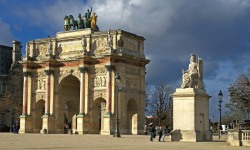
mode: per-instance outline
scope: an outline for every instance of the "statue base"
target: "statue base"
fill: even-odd
[[[174,141],[211,141],[212,137],[209,130],[209,100],[210,96],[207,95],[205,90],[201,89],[187,88],[183,89],[176,89],[176,91],[173,95],[173,125],[172,138],[170,138]]]

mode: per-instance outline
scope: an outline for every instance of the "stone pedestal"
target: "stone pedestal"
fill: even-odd
[[[32,120],[31,116],[27,115],[22,115],[18,118],[20,118],[20,126],[19,133],[32,133],[33,132],[32,128],[33,128],[32,124]]]
[[[82,114],[78,114],[77,117],[77,134],[84,134],[84,126],[83,128],[84,122],[84,115]]]
[[[227,144],[231,146],[241,146],[240,131],[238,130],[230,129],[229,128],[227,132],[228,134]]]
[[[77,117],[77,131],[74,133],[79,134],[85,134],[89,133],[88,127],[89,129],[89,122],[88,124],[89,120],[89,117],[85,115],[81,114],[78,114]]]
[[[54,117],[50,115],[43,115],[42,118],[42,126],[41,133],[44,134],[56,133],[54,126]]]
[[[173,95],[173,130],[171,136],[171,140],[174,141],[191,141],[195,142],[200,141],[211,141],[212,139],[212,135],[210,131],[209,130],[209,99],[210,97],[206,94],[205,90],[201,89],[190,88],[187,88],[183,89],[176,89],[176,91]]]
[[[108,113],[104,115],[103,118],[103,125],[101,130],[101,134],[104,135],[111,135],[111,128],[110,130],[111,124],[110,113]]]

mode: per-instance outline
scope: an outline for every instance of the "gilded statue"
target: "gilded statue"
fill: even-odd
[[[91,29],[95,30],[99,30],[96,24],[97,22],[97,17],[96,13],[93,13],[93,14],[90,19],[91,23]]]
[[[203,89],[203,63],[201,58],[198,58],[198,64],[197,62],[196,55],[192,54],[191,54],[189,67],[187,71],[182,70],[183,75],[182,76],[183,81],[182,82],[181,88],[199,88]]]

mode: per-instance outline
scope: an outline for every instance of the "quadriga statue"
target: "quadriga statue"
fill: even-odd
[[[203,84],[203,62],[201,58],[198,58],[198,62],[197,63],[196,55],[192,54],[191,54],[189,67],[187,71],[182,70],[183,75],[182,76],[182,83],[181,88],[195,88],[204,89]]]

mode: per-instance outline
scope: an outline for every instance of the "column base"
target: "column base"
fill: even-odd
[[[20,118],[20,126],[19,133],[32,133],[33,131],[32,117],[29,115],[22,115],[18,118]]]
[[[42,128],[40,132],[40,133],[44,134],[47,134],[56,133],[55,131],[54,124],[55,126],[54,121],[54,117],[50,115],[43,115],[42,118],[42,122],[43,120],[42,124]]]
[[[101,130],[101,135],[111,135],[111,130],[110,126],[111,122],[111,118],[110,120],[111,116],[110,113],[106,113],[105,115],[104,113],[103,120],[103,126]]]
[[[212,140],[212,136],[210,132],[209,131],[204,133],[203,135],[200,131],[190,130],[174,130],[172,131],[171,132],[171,141],[188,141],[193,142],[206,141],[210,141]]]
[[[78,114],[77,117],[77,131],[76,129],[75,134],[80,134],[80,135],[89,133],[88,129],[89,125],[89,121],[88,118],[89,120],[88,116],[87,116],[83,114]]]

